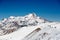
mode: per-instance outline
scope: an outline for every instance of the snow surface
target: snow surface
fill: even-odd
[[[24,16],[20,16],[14,17],[16,16],[10,16],[9,18],[5,18],[1,21],[0,22],[0,40],[60,40],[60,23],[58,22],[52,22],[38,16],[35,15],[37,14],[31,14]],[[40,28],[40,29],[39,30],[39,28]]]

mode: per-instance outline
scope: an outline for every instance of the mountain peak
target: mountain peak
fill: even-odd
[[[20,40],[20,38],[24,38],[24,40],[27,40],[25,39],[30,40],[28,39],[32,40],[36,40],[35,39],[40,40],[38,39],[42,40],[46,40],[45,39],[47,40],[50,39],[48,40],[53,39],[53,40],[57,39],[58,40],[60,36],[59,32],[60,33],[59,29],[60,31],[60,26],[59,28],[60,24],[60,23],[56,22],[58,23],[54,22],[50,22],[46,20],[45,19],[38,16],[37,17],[35,13],[31,13],[25,16],[20,16],[14,17],[16,16],[10,16],[9,18],[5,18],[1,21],[0,22],[0,38],[1,40],[5,40],[5,39],[8,40]],[[9,34],[10,35],[7,35],[5,34]],[[33,37],[34,39],[32,39]],[[19,29],[19,30],[18,31],[18,29]],[[26,31],[26,29],[27,29],[27,30]],[[15,32],[14,33],[14,31],[15,31]],[[11,33],[12,34],[10,34],[10,33]],[[26,35],[25,36],[25,34],[26,34]],[[56,36],[56,34],[57,34],[57,35]],[[13,36],[12,37],[12,35],[13,35]],[[23,37],[23,35],[24,35],[24,36]],[[47,37],[47,35],[48,35],[48,36]],[[53,35],[53,36],[52,37],[52,35]],[[10,37],[11,37],[11,38],[10,39]],[[6,38],[7,38],[8,39],[6,39]],[[47,38],[48,38],[49,39],[47,39]],[[55,38],[56,39],[54,39],[54,38]]]
[[[30,14],[26,15],[26,17],[31,18],[36,18],[36,14],[34,13],[28,13]]]
[[[30,16],[35,17],[37,15],[35,13],[31,13],[27,16]]]
[[[4,34],[2,35],[9,33],[8,34],[11,32],[7,33],[9,32],[6,33],[6,31],[7,31],[11,30],[15,31],[17,29],[21,27],[23,27],[27,26],[25,27],[30,26],[36,26],[37,25],[45,22],[46,21],[42,18],[37,17],[35,13],[31,13],[25,16],[20,16],[14,17],[16,16],[11,16],[8,18],[4,18],[4,21],[3,19],[0,26],[1,28],[0,27],[1,31],[3,28],[3,30]],[[1,36],[1,32],[0,34]],[[7,30],[5,31],[4,30]]]

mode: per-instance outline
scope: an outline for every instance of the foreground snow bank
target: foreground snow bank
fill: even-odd
[[[21,28],[17,31],[14,32],[7,35],[0,36],[0,40],[21,40],[30,33],[37,28],[39,27],[24,27],[22,28]]]
[[[46,27],[44,28],[38,32],[34,35],[29,35],[29,37],[25,37],[24,40],[60,40],[60,30],[59,30],[55,28],[50,27]]]
[[[36,26],[32,26],[34,27],[28,26],[30,27],[23,27],[14,32],[7,35],[8,34],[1,36],[0,35],[0,40],[60,40],[60,29],[57,29],[57,27],[45,26],[46,27]]]

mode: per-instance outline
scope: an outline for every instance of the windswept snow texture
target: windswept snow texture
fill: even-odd
[[[38,16],[35,15],[37,14],[30,14],[25,16],[20,16],[14,17],[16,16],[10,16],[9,18],[5,18],[1,20],[3,21],[0,21],[0,40],[60,40],[60,23],[59,22],[55,22],[49,21],[45,19]],[[37,29],[37,30],[36,31],[36,29]]]

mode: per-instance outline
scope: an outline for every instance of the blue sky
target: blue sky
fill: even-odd
[[[29,13],[35,12],[37,15],[42,17],[48,20],[55,21],[60,21],[60,0],[0,0],[0,19],[9,17],[10,16],[23,16],[28,14]]]

